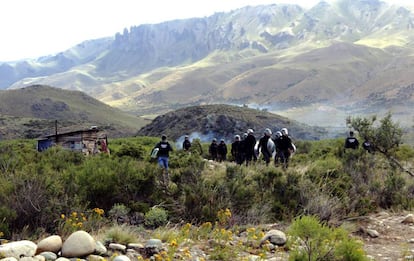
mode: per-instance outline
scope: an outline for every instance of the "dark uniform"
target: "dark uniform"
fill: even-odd
[[[217,160],[218,158],[218,145],[216,139],[213,139],[213,140],[209,147],[209,153],[212,160]]]

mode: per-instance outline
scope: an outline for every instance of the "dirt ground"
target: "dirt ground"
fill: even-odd
[[[408,261],[414,260],[414,216],[409,212],[398,213],[380,212],[380,213],[361,218],[357,220],[351,221],[356,229],[355,236],[359,237],[364,243],[364,248],[366,252],[371,258],[373,260],[379,261],[384,260],[397,261],[401,260]],[[375,237],[375,232],[371,231],[374,230],[378,232],[377,237]],[[369,236],[369,232],[374,235]]]

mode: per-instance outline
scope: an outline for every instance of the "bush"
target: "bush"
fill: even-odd
[[[363,244],[349,237],[348,232],[341,228],[331,228],[326,225],[321,223],[315,216],[302,216],[295,219],[289,228],[288,233],[292,238],[290,243],[292,250],[290,254],[289,260],[315,260],[350,261],[367,260],[361,245]]]
[[[145,212],[145,217],[144,224],[148,227],[152,228],[156,228],[163,225],[167,224],[168,220],[168,214],[166,210],[160,207],[152,207],[146,214]]]

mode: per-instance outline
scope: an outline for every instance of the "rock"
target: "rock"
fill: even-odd
[[[8,257],[0,259],[2,261],[17,261],[19,260],[13,257]]]
[[[149,239],[145,245],[145,253],[149,256],[153,256],[151,255],[157,254],[161,251],[162,247],[162,241],[158,239]]]
[[[256,255],[249,255],[248,257],[248,261],[256,261],[261,260],[261,257]]]
[[[38,254],[42,252],[50,252],[57,253],[61,250],[62,246],[62,240],[60,236],[56,235],[51,235],[53,236],[50,236],[41,240],[37,245],[37,249],[36,254]]]
[[[59,257],[59,258],[54,261],[70,261],[70,259],[63,257]]]
[[[366,232],[370,237],[375,238],[379,237],[380,233],[373,229],[366,229]]]
[[[110,243],[108,248],[112,250],[125,252],[126,248],[126,246],[121,244],[114,243]]]
[[[285,233],[279,230],[271,230],[266,233],[266,235],[261,239],[260,243],[261,245],[267,241],[275,245],[282,246],[285,244],[286,244],[287,239]]]
[[[95,252],[96,254],[101,255],[105,255],[107,253],[107,249],[103,243],[99,241],[96,241]]]
[[[43,252],[39,254],[39,255],[44,257],[46,261],[47,260],[56,260],[57,258],[57,257],[56,253],[52,252],[48,251],[50,252]]]
[[[136,251],[137,250],[131,249],[127,249],[126,254],[131,260],[144,260],[144,259],[141,254]]]
[[[125,255],[119,255],[121,256],[117,256],[111,261],[131,261],[130,258]]]
[[[45,257],[40,255],[37,255],[33,257],[23,257],[18,260],[20,261],[46,261]]]
[[[62,249],[62,256],[70,258],[73,257],[83,257],[88,255],[94,253],[96,245],[95,241],[90,234],[86,232],[81,230],[82,231],[77,231],[71,234],[66,240],[63,244]]]
[[[414,215],[412,214],[407,214],[409,215],[405,216],[401,223],[406,224],[414,224]]]
[[[44,256],[40,255],[35,255],[34,258],[36,261],[46,261],[46,258]],[[52,260],[56,260],[57,257],[57,255],[55,259]]]
[[[133,249],[139,252],[143,250],[145,248],[143,244],[137,243],[130,243],[126,246],[130,249]]]
[[[88,261],[104,261],[105,259],[104,257],[97,255],[89,255],[87,258]]]
[[[12,242],[1,245],[0,246],[0,256],[7,257],[13,257],[17,259],[19,259],[22,257],[32,257],[34,256],[36,252],[37,246],[34,242],[26,240]]]

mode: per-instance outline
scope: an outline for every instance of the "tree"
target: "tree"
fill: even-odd
[[[373,150],[381,153],[392,163],[396,165],[404,171],[414,177],[414,173],[404,168],[400,162],[395,158],[396,150],[402,142],[402,136],[403,132],[399,124],[392,121],[392,116],[389,112],[385,117],[380,120],[377,125],[377,116],[374,116],[369,119],[365,118],[355,117],[357,118],[347,118],[347,124],[358,132],[361,137],[365,140],[369,141]]]

